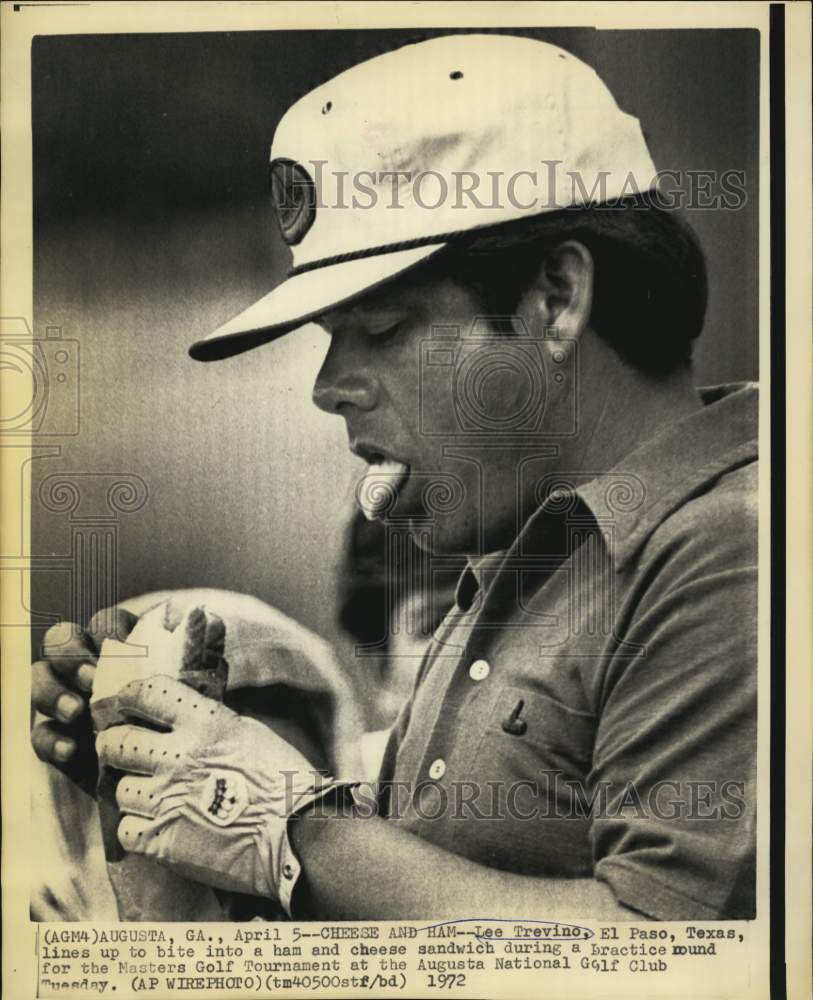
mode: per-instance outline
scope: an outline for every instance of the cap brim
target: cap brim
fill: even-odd
[[[192,344],[188,352],[194,360],[209,361],[227,358],[278,338],[331,309],[344,303],[415,266],[445,246],[439,243],[334,263],[289,277],[272,291],[206,337]]]

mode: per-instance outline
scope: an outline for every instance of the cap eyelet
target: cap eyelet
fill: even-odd
[[[321,109],[321,113],[324,115],[330,112],[332,108],[332,101],[327,101]]]
[[[450,80],[458,80],[462,78],[464,74],[459,70],[454,70],[449,75]]]

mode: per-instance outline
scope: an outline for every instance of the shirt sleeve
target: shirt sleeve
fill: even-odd
[[[655,919],[746,919],[754,917],[755,875],[757,617],[756,505],[738,495],[693,500],[653,536],[635,572],[643,583],[619,617],[617,654],[603,676],[591,778],[595,806],[591,833],[595,877],[611,886],[619,902]]]

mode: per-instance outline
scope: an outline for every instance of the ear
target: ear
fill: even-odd
[[[531,330],[555,326],[561,336],[576,340],[589,324],[593,294],[594,268],[592,254],[581,242],[570,240],[557,245],[548,251],[541,263],[535,278],[524,294],[516,311]]]

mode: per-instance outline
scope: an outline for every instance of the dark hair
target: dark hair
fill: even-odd
[[[587,247],[594,259],[594,285],[591,327],[630,364],[652,375],[667,374],[691,363],[692,343],[702,330],[707,300],[707,276],[704,256],[695,232],[676,212],[662,209],[643,196],[614,205],[567,209],[510,223],[458,237],[428,265],[477,292],[490,316],[507,316],[512,314],[532,281],[547,250],[567,239],[576,239]]]

